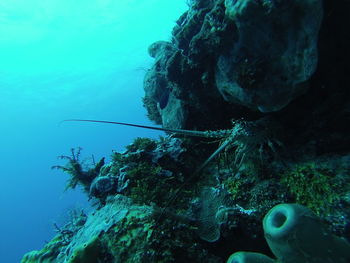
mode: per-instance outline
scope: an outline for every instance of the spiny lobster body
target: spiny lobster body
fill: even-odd
[[[206,138],[222,139],[222,143],[219,147],[197,170],[197,172],[201,170],[220,153],[224,150],[229,148],[236,147],[235,156],[235,164],[239,166],[241,165],[247,153],[258,148],[261,156],[263,152],[263,149],[265,145],[275,152],[275,143],[279,146],[283,145],[275,138],[272,130],[268,127],[271,122],[267,117],[256,121],[251,121],[237,120],[233,121],[233,129],[228,129],[213,131],[200,131],[179,129],[163,128],[158,127],[111,121],[82,119],[68,119],[61,122],[83,122],[102,123],[120,125],[149,129],[167,132],[179,135],[192,136]]]

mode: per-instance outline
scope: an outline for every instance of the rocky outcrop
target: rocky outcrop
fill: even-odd
[[[54,166],[70,174],[69,187],[81,186],[98,207],[89,215],[78,219],[60,229],[58,235],[41,250],[28,253],[23,259],[22,263],[41,262],[126,262],[194,262],[223,263],[234,253],[228,262],[275,262],[274,257],[283,262],[347,262],[349,247],[343,238],[339,244],[337,236],[350,240],[349,220],[350,216],[350,93],[348,86],[348,69],[350,38],[350,2],[346,0],[190,0],[188,11],[181,16],[173,30],[171,41],[159,41],[150,46],[149,53],[155,60],[154,66],[147,72],[144,83],[145,93],[144,103],[152,120],[169,128],[184,128],[188,131],[167,129],[173,135],[157,140],[138,138],[122,152],[114,152],[109,163],[105,164],[103,159],[88,170],[83,170],[79,158],[79,153],[72,151],[72,157],[62,156],[68,163],[64,166]],[[260,223],[270,209],[279,203],[298,203],[295,213],[284,204],[265,220],[264,230]],[[280,230],[286,233],[287,241],[272,235]],[[290,222],[296,222],[295,232],[284,231]],[[339,245],[346,244],[344,249],[338,249]],[[189,138],[194,134],[203,138]],[[257,253],[239,252],[253,250]],[[209,130],[204,132],[192,130]]]
[[[191,1],[189,10],[180,17],[172,33],[173,37],[170,42],[157,42],[150,46],[150,53],[155,59],[155,64],[146,75],[144,84],[145,92],[144,103],[151,120],[166,127],[202,130],[214,130],[232,127],[231,119],[256,120],[267,116],[271,117],[287,131],[284,143],[300,149],[300,145],[317,154],[350,148],[350,140],[343,137],[350,132],[346,124],[349,120],[350,93],[347,87],[347,62],[350,58],[348,49],[350,36],[345,29],[350,23],[345,11],[350,9],[348,1],[333,2],[329,0],[287,1],[277,1],[267,0],[261,1],[205,0]]]
[[[145,77],[145,104],[151,119],[167,127],[178,128],[207,127],[211,124],[224,125],[231,118],[258,116],[255,112],[277,112],[306,91],[308,87],[308,81],[316,69],[318,58],[317,42],[323,14],[322,0],[296,1],[281,1],[225,0],[208,1],[192,1],[190,8],[178,21],[174,29],[172,42],[156,42],[149,47],[149,54],[155,58],[155,63]]]
[[[225,0],[225,14],[228,20],[233,22],[236,30],[230,34],[235,39],[228,51],[219,55],[215,72],[216,86],[226,101],[241,104],[249,108],[263,112],[275,112],[285,107],[291,101],[307,90],[306,82],[316,70],[318,58],[317,44],[319,31],[323,15],[322,1],[318,0],[280,1],[267,0],[263,1],[237,0],[239,1]]]

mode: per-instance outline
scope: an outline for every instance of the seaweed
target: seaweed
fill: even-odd
[[[78,184],[82,186],[85,192],[89,192],[91,183],[92,183],[93,179],[97,177],[101,169],[105,162],[105,157],[101,158],[99,162],[95,164],[91,164],[87,169],[84,169],[84,164],[79,160],[82,148],[78,147],[79,148],[71,148],[71,156],[62,155],[57,158],[67,160],[67,162],[64,166],[60,165],[55,165],[50,168],[57,169],[69,174],[70,176],[69,180],[66,186],[65,190],[68,190],[70,188],[75,189]]]

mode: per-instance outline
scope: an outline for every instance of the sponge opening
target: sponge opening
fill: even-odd
[[[283,213],[279,211],[278,211],[273,217],[271,221],[273,227],[279,228],[283,226],[287,220],[287,216]]]

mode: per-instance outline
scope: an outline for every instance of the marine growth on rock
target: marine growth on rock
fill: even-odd
[[[199,0],[188,2],[189,9],[177,20],[170,40],[151,43],[148,52],[155,61],[144,77],[144,105],[155,127],[109,121],[80,119],[75,125],[83,125],[82,121],[103,122],[163,130],[167,135],[158,139],[137,138],[122,152],[114,152],[108,162],[103,159],[85,166],[80,159],[81,149],[71,151],[71,155],[60,157],[67,163],[54,166],[69,174],[68,188],[81,187],[95,206],[89,215],[79,215],[64,226],[56,225],[57,235],[40,250],[29,252],[22,258],[22,263],[42,262],[53,263],[102,262],[106,263],[165,262],[251,263],[259,262],[304,263],[349,263],[350,177],[350,93],[348,87],[348,69],[350,38],[350,2],[345,0]]]

